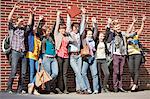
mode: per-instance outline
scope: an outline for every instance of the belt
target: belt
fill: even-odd
[[[77,52],[70,52],[71,55],[79,55],[81,53]]]
[[[50,58],[55,58],[55,56],[49,55],[45,55],[45,57]]]

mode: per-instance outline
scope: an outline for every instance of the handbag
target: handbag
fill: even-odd
[[[90,50],[87,44],[85,46],[84,45],[82,50],[81,48],[81,57],[86,57],[90,56]]]
[[[52,80],[52,78],[45,70],[42,64],[41,65],[41,69],[40,71],[40,66],[39,64],[38,69],[36,75],[35,85],[38,87],[51,80]]]

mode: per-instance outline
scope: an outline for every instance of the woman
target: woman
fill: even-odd
[[[96,49],[95,48],[95,41],[97,36],[97,32],[98,26],[97,28],[96,18],[94,17],[93,16],[92,21],[94,28],[94,34],[93,32],[89,27],[82,36],[82,41],[83,47],[87,45],[89,47],[90,51],[90,56],[83,57],[83,63],[82,72],[83,78],[88,89],[88,93],[92,93],[89,82],[87,76],[87,71],[90,66],[91,75],[92,73],[93,83],[93,90],[94,90],[93,94],[98,94],[99,85],[98,84],[98,79],[97,70],[97,66],[95,56]]]
[[[103,33],[99,33],[99,38],[97,47],[96,56],[98,68],[98,71],[100,80],[101,92],[108,92],[107,85],[109,77],[109,73],[110,74],[108,66],[106,62],[106,58],[109,53],[108,48],[107,50],[106,42],[104,42],[105,34]],[[102,83],[101,72],[101,68],[104,74],[104,80],[102,85]]]
[[[141,63],[142,56],[141,53],[141,49],[139,45],[139,37],[142,32],[143,28],[144,28],[144,24],[146,17],[143,15],[141,27],[140,29],[135,31],[134,25],[136,21],[135,17],[133,17],[133,21],[131,25],[127,31],[128,34],[129,32],[128,43],[128,64],[132,80],[133,80],[133,85],[131,89],[131,92],[137,91],[135,90],[138,88],[138,84],[139,70]]]

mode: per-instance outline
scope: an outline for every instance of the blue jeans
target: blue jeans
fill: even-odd
[[[90,66],[90,70],[92,75],[93,83],[93,89],[94,91],[99,89],[98,79],[97,68],[96,59],[93,57],[89,57],[85,60],[83,60],[83,64],[82,71],[83,78],[85,82],[88,89],[91,90],[88,78],[87,77],[87,71]]]
[[[35,81],[35,76],[34,78],[36,71],[35,73],[35,69],[37,72],[38,66],[38,60],[28,59],[30,70],[30,83],[34,83]]]
[[[75,77],[76,81],[76,90],[83,90],[87,89],[87,88],[83,79],[83,76],[81,74],[81,70],[82,66],[81,68],[82,64],[82,59],[80,55],[71,55],[70,58],[70,64],[75,74],[76,78]]]
[[[27,61],[25,57],[25,53],[24,52],[20,52],[13,50],[12,50],[11,65],[11,71],[8,82],[8,86],[7,90],[12,90],[12,86],[17,70],[18,62],[20,66],[21,64],[20,69],[21,70],[20,73],[19,85],[18,90],[19,92],[23,90],[24,88],[23,84],[24,86],[26,72],[27,66]]]
[[[57,77],[58,73],[58,64],[56,58],[50,58],[46,56],[43,57],[43,62],[42,62],[44,66],[44,68],[50,75],[53,79]]]

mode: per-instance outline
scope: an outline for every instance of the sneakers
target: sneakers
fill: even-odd
[[[40,95],[40,92],[39,94],[35,88],[33,94],[36,95]]]
[[[139,87],[135,84],[134,84],[131,89],[131,92],[136,92],[138,88]]]
[[[96,90],[92,93],[94,94],[98,94],[98,90]]]
[[[101,91],[101,93],[108,93],[110,91],[106,88],[102,88]]]
[[[89,88],[87,91],[90,95],[92,92]]]
[[[66,94],[68,94],[70,93],[66,90],[64,90],[65,95]]]
[[[128,92],[122,88],[119,88],[119,91],[122,92]]]
[[[10,93],[8,94],[12,94],[14,93],[10,90],[6,92]]]
[[[56,90],[58,94],[62,94],[63,92],[58,88],[54,89]]]
[[[29,83],[28,86],[28,93],[31,94],[32,94],[34,86],[34,83]]]

